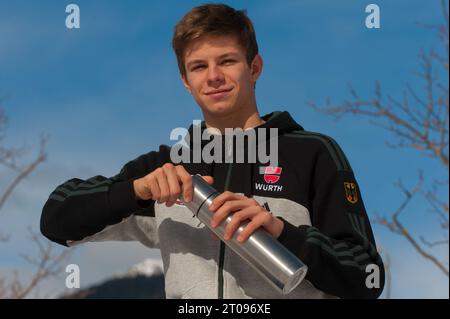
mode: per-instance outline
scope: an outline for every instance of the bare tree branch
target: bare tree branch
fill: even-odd
[[[350,85],[350,92],[351,99],[339,104],[333,104],[328,97],[324,107],[319,107],[315,102],[307,102],[310,106],[319,111],[339,119],[344,115],[350,115],[367,117],[370,123],[390,133],[395,139],[385,143],[392,148],[406,148],[415,150],[436,160],[442,169],[442,176],[446,176],[446,183],[427,191],[423,190],[423,178],[421,174],[417,185],[409,191],[399,180],[397,186],[405,197],[396,210],[389,217],[377,215],[374,222],[384,226],[392,232],[403,236],[414,249],[423,257],[431,262],[441,270],[445,275],[449,275],[448,262],[443,262],[431,253],[431,248],[443,245],[449,245],[448,235],[449,227],[449,210],[448,195],[443,194],[448,191],[449,141],[449,91],[448,87],[449,71],[449,21],[447,1],[441,0],[441,8],[444,22],[439,25],[421,25],[433,30],[437,35],[442,47],[439,53],[434,49],[420,51],[418,56],[420,65],[419,70],[416,74],[423,82],[423,88],[416,90],[408,83],[400,101],[389,95],[383,96],[380,82],[376,81],[372,98],[368,99],[360,96],[357,91]],[[437,216],[441,228],[444,232],[444,239],[430,241],[423,236],[413,236],[400,220],[400,216],[406,209],[411,200],[417,195],[421,196],[429,205],[433,214]]]
[[[12,182],[6,189],[6,190],[0,197],[0,210],[4,204],[15,188],[20,182],[34,171],[39,164],[46,160],[45,145],[47,141],[47,137],[41,137],[40,145],[40,149],[38,157],[30,164],[24,169],[20,173]]]
[[[70,250],[65,250],[60,253],[55,252],[55,245],[49,242],[44,246],[42,237],[35,233],[29,228],[31,236],[31,240],[37,247],[37,255],[33,257],[25,255],[22,256],[27,262],[36,268],[34,274],[28,280],[20,280],[18,271],[14,271],[12,279],[7,282],[3,274],[0,277],[0,299],[5,298],[24,298],[32,296],[37,297],[40,295],[39,284],[44,280],[50,277],[55,276],[62,272],[64,261],[72,251]],[[45,146],[48,139],[43,136],[40,140],[40,146],[39,153],[36,159],[24,167],[21,167],[16,164],[16,160],[23,155],[23,148],[5,148],[0,145],[0,165],[19,173],[7,187],[5,191],[0,194],[0,210],[18,185],[34,171],[47,157]],[[4,139],[7,120],[4,112],[0,107],[0,142]],[[9,240],[9,235],[5,235],[0,232],[0,244]]]
[[[25,151],[25,147],[15,148],[6,148],[0,145],[0,164],[15,171],[20,171],[20,168],[16,164],[16,160],[23,155]],[[4,111],[0,107],[0,143],[4,139],[7,125],[8,121],[7,117]],[[1,101],[3,99],[0,99],[0,103]]]
[[[449,240],[444,240],[432,242],[428,242],[426,239],[421,236],[420,238],[422,242],[426,245],[431,248],[435,246],[442,245],[447,245],[449,244]]]
[[[0,295],[0,298],[5,298],[22,299],[28,296],[33,291],[35,292],[35,296],[39,297],[39,291],[36,291],[39,283],[49,277],[56,276],[64,270],[64,262],[72,252],[66,249],[59,253],[54,253],[55,246],[49,242],[44,245],[40,236],[33,232],[31,228],[28,229],[30,236],[30,240],[37,245],[38,250],[35,259],[29,256],[23,255],[22,256],[28,263],[37,269],[30,279],[27,280],[25,284],[20,280],[17,272],[14,273],[14,277],[10,284],[6,288],[4,295]],[[4,281],[0,281],[0,287],[5,286]]]
[[[448,276],[450,272],[443,262],[440,261],[434,256],[430,253],[426,251],[410,233],[406,227],[400,221],[400,215],[405,209],[411,200],[416,194],[420,192],[421,186],[422,188],[423,178],[420,174],[419,180],[416,186],[410,190],[404,187],[401,181],[398,182],[396,186],[400,189],[405,196],[405,199],[392,215],[392,216],[389,220],[385,217],[377,216],[374,222],[383,226],[384,226],[394,233],[404,236],[407,240],[420,255],[426,259],[430,260],[434,264],[445,274]],[[422,236],[421,238],[422,242],[424,240]],[[448,245],[448,239],[447,242]]]

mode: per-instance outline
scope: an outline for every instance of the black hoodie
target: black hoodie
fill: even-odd
[[[289,295],[283,296],[266,283],[233,252],[221,242],[212,240],[208,229],[197,222],[181,203],[170,207],[150,201],[136,201],[132,181],[144,176],[167,163],[172,163],[169,146],[161,145],[158,151],[149,152],[126,164],[117,175],[109,178],[96,176],[86,180],[72,179],[57,187],[51,194],[43,209],[41,220],[41,232],[51,240],[67,246],[82,242],[109,240],[137,240],[149,247],[160,248],[164,266],[167,298],[325,298],[329,297],[354,298],[376,298],[381,294],[384,284],[384,269],[382,261],[377,251],[374,238],[357,183],[348,160],[336,142],[328,136],[306,131],[292,119],[288,112],[274,112],[262,117],[266,122],[255,129],[258,143],[265,143],[268,148],[270,134],[266,133],[266,140],[260,141],[258,128],[278,128],[278,166],[264,170],[268,165],[257,160],[254,164],[246,156],[243,163],[227,163],[224,156],[236,153],[236,142],[232,153],[223,140],[222,161],[193,163],[192,151],[189,163],[181,163],[190,174],[211,175],[214,179],[214,187],[221,192],[226,190],[252,197],[284,222],[284,229],[278,240],[303,261],[309,267],[306,279]],[[194,140],[189,139],[189,149],[194,150]],[[200,150],[210,141],[202,140]],[[188,130],[191,137],[194,129],[192,125]],[[202,121],[201,132],[206,128]]]

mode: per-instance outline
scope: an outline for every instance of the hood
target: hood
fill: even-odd
[[[302,126],[295,122],[295,121],[287,111],[275,111],[261,117],[266,122],[254,128],[251,129],[256,131],[255,132],[256,137],[258,137],[258,129],[263,128],[267,129],[276,128],[278,129],[278,137],[286,133],[296,130],[304,130]],[[200,142],[201,146],[201,150],[209,142],[213,139],[212,134],[210,139],[199,139],[201,140],[190,138],[190,137],[194,136],[194,125],[191,125],[188,130],[189,134],[185,139],[186,144],[192,149],[195,144]],[[200,123],[200,131],[202,135],[206,127],[205,120]],[[266,133],[266,139],[270,138],[270,134]],[[222,139],[223,146],[226,142],[226,139]]]
[[[281,136],[286,133],[298,130],[304,130],[302,126],[295,122],[291,115],[286,111],[276,111],[265,115],[261,118],[266,122],[256,127],[249,130],[255,130],[254,134],[257,142],[256,149],[258,149],[262,143],[270,145],[269,139],[271,138],[270,129],[275,128],[279,129],[277,136]],[[233,158],[232,162],[237,166],[242,165],[246,168],[242,170],[242,176],[244,190],[243,192],[246,196],[251,197],[253,193],[253,182],[255,177],[258,173],[257,164],[249,161],[247,157],[248,143],[244,143],[244,152],[245,156],[244,163],[239,163],[236,158],[238,143],[236,143],[236,134],[225,138],[221,138],[222,148],[222,163],[225,163],[226,154],[230,154]],[[197,123],[194,132],[194,125],[191,125],[185,138],[185,145],[190,147],[191,153],[191,162],[193,154],[200,150],[201,153],[204,147],[213,140],[214,135],[209,133],[209,139],[202,139],[203,133],[207,128],[203,120],[199,126]],[[215,166],[220,165],[214,161],[202,167],[202,175],[207,175],[214,176]],[[269,129],[265,131],[265,140],[258,136],[260,129]],[[224,185],[214,185],[219,189]],[[212,152],[214,155],[215,148]]]
[[[297,130],[304,130],[302,126],[295,122],[295,121],[287,111],[276,111],[265,115],[261,118],[267,122],[257,127],[257,128],[261,127],[270,128],[278,128],[279,135],[289,132]]]

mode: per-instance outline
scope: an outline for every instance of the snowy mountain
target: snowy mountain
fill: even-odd
[[[163,274],[163,265],[161,260],[151,259],[145,259],[145,260],[131,267],[130,268],[125,275],[127,277],[131,277],[140,276],[140,275],[149,277],[153,276],[157,276],[161,274]]]
[[[117,274],[99,284],[91,286],[85,289],[80,289],[74,293],[61,296],[60,298],[67,299],[165,299],[163,267],[161,261],[152,259],[147,259],[133,266],[126,272],[121,274]]]

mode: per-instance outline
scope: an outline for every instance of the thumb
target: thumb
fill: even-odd
[[[212,185],[214,180],[213,177],[209,176],[202,176],[202,177],[208,184]]]

